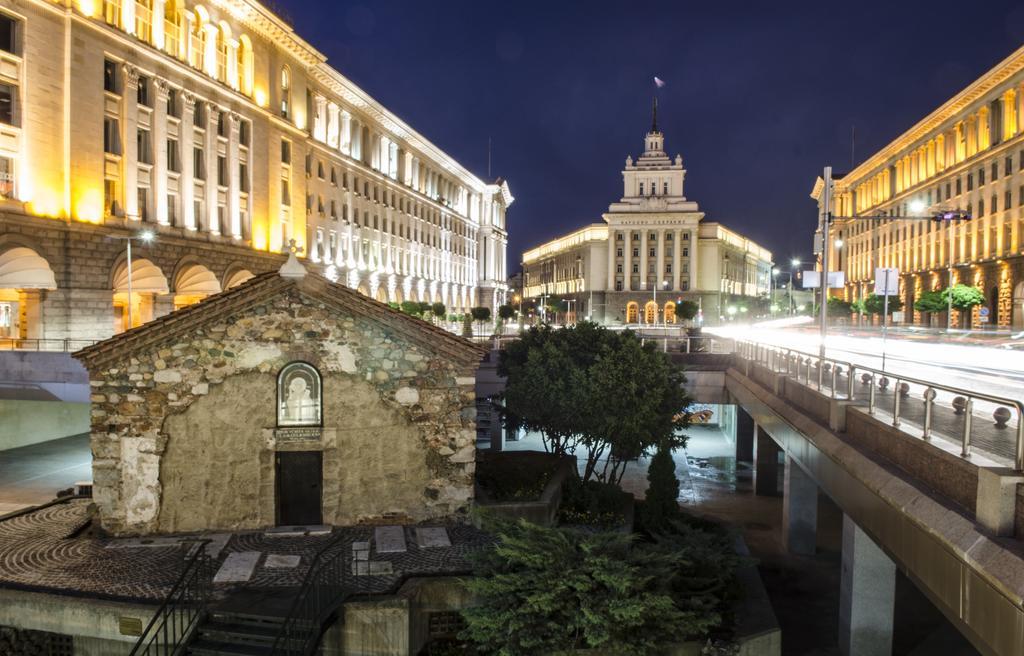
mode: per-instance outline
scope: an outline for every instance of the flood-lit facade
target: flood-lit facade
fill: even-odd
[[[985,295],[986,304],[973,308],[970,325],[1024,329],[1024,130],[1024,51],[1022,47],[836,182],[833,216],[888,216],[894,220],[874,221],[838,219],[832,234],[829,269],[845,271],[846,289],[833,291],[855,301],[872,292],[875,267],[899,267],[906,320],[923,325],[930,318],[912,309],[913,303],[924,291],[945,289],[949,280],[950,257],[953,265],[952,282],[975,286]],[[939,210],[964,210],[974,218],[948,225],[928,220],[907,220],[899,217],[928,216]],[[944,314],[931,319],[944,327]],[[820,183],[812,196],[820,199]],[[984,321],[983,307],[988,309],[988,322]],[[954,326],[962,320],[954,315]]]
[[[101,338],[231,286],[262,270],[279,267],[281,250],[292,239],[326,275],[382,301],[427,300],[461,311],[475,305],[497,306],[505,297],[506,208],[513,202],[507,183],[477,178],[334,69],[285,22],[255,1],[216,0],[203,4],[169,0],[0,1],[0,336]],[[157,235],[153,244],[137,244],[130,312],[123,239],[145,229]]]

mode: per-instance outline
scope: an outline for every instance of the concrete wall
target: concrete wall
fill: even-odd
[[[54,401],[0,400],[0,451],[34,444],[59,438],[88,433],[90,429],[90,403],[69,403]]]
[[[18,398],[16,389],[23,388],[36,390],[41,389],[64,401],[75,402],[89,402],[88,381],[88,374],[82,366],[67,353],[28,352],[16,351],[0,351],[0,380],[4,383],[5,393],[3,398]]]

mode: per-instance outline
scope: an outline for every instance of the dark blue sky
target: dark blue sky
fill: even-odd
[[[772,2],[608,1],[469,0],[334,2],[278,0],[299,33],[327,56],[333,65],[421,133],[479,175],[486,176],[488,136],[492,141],[492,173],[507,179],[516,198],[509,215],[509,269],[515,272],[523,249],[594,220],[621,194],[621,170],[626,154],[638,154],[647,128],[654,74],[668,83],[660,92],[660,121],[670,154],[682,153],[687,170],[686,193],[713,219],[734,227],[772,250],[778,262],[808,252],[816,208],[807,195],[825,163],[840,171],[850,168],[850,127],[855,124],[857,161],[874,152],[1024,43],[1024,3],[1009,1]]]

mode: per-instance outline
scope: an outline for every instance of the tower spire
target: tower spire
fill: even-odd
[[[658,106],[657,97],[656,94],[653,98],[652,113],[652,125],[651,132],[654,133],[658,132],[657,121],[657,112]]]

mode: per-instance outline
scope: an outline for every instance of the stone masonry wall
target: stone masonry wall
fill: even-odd
[[[258,528],[274,524],[274,452],[281,450],[323,450],[323,521],[346,525],[396,515],[414,520],[463,515],[472,499],[475,452],[475,397],[473,372],[390,330],[384,321],[343,315],[293,288],[236,316],[198,326],[188,335],[101,371],[91,371],[94,491],[104,528],[117,534]],[[317,367],[323,377],[323,439],[316,442],[275,444],[277,374],[288,361],[305,360]]]

